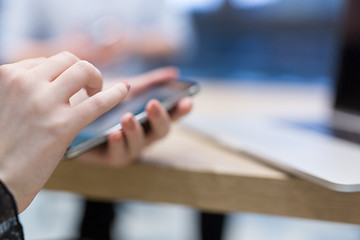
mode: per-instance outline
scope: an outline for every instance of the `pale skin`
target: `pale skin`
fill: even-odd
[[[170,129],[171,122],[177,120],[188,113],[192,107],[192,100],[189,98],[182,98],[170,116],[157,100],[152,100],[147,104],[146,109],[151,128],[150,133],[146,134],[141,126],[134,118],[133,114],[129,113],[125,114],[121,119],[123,129],[115,132],[109,135],[107,145],[99,147],[94,150],[84,154],[77,159],[81,161],[115,167],[119,167],[127,165],[133,162],[139,155],[144,148],[157,140],[166,136]],[[132,78],[122,79],[106,82],[104,88],[108,88],[122,81],[128,81],[131,86],[128,98],[133,97],[152,85],[165,82],[172,81],[178,77],[178,72],[176,68],[170,67],[165,67]]]
[[[19,212],[25,210],[50,176],[62,158],[67,147],[78,132],[88,124],[123,100],[128,94],[129,84],[120,81],[102,91],[102,78],[100,72],[91,64],[67,52],[64,52],[48,58],[40,58],[25,60],[17,63],[0,66],[0,178],[14,196]],[[101,156],[106,165],[121,165],[131,159],[140,152],[142,147],[167,133],[170,123],[170,117],[157,102],[152,101],[148,104],[149,118],[154,129],[153,133],[155,137],[140,135],[141,131],[136,123],[129,128],[124,126],[124,132],[116,132],[110,135],[108,148],[103,152],[98,150],[93,152],[93,156]],[[176,118],[185,114],[191,107],[191,100],[182,99],[174,116]],[[85,89],[88,96],[73,104],[69,102],[81,89]],[[122,139],[126,138],[129,143],[138,136],[142,137],[139,145],[126,144]],[[124,125],[130,125],[132,115],[123,116]],[[156,130],[156,125],[165,120],[167,127]],[[157,115],[150,117],[153,108],[163,112]],[[89,161],[100,162],[93,159],[89,153]]]

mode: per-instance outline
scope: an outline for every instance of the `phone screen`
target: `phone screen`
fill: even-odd
[[[106,141],[108,134],[118,129],[122,129],[120,124],[121,118],[125,113],[130,112],[134,114],[136,119],[142,123],[146,122],[146,117],[145,108],[147,103],[152,99],[156,99],[160,101],[167,110],[170,110],[180,98],[193,95],[199,90],[197,84],[191,81],[177,80],[164,84],[156,85],[128,100],[125,100],[106,113],[102,115],[82,130],[75,138],[70,145],[65,155],[65,158],[72,158]]]

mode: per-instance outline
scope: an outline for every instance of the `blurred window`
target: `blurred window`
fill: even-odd
[[[215,0],[208,1],[204,0],[191,1],[177,0],[168,0],[176,6],[192,12],[197,38],[197,51],[192,61],[182,64],[183,72],[190,75],[218,78],[239,79],[254,79],[284,81],[327,81],[333,77],[335,62],[337,55],[338,34],[342,11],[346,1],[340,0]]]

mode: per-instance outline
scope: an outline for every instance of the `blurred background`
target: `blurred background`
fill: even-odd
[[[32,56],[52,54],[61,50],[73,50],[98,64],[109,76],[118,75],[129,75],[145,71],[162,65],[175,65],[180,68],[183,76],[196,78],[202,81],[300,83],[322,85],[326,87],[332,86],[334,78],[342,16],[346,4],[345,0],[182,0],[151,1],[153,6],[138,8],[144,1],[119,1],[122,7],[127,6],[123,16],[113,18],[115,13],[104,7],[118,1],[88,1],[87,5],[80,1],[71,1],[65,9],[62,5],[68,1],[24,0],[0,0],[0,62],[5,63]],[[169,204],[155,204],[139,202],[127,202],[120,205],[113,231],[114,239],[138,240],[143,239],[171,240],[184,239],[199,239],[197,210],[184,206],[177,206]],[[224,238],[228,240],[286,239],[347,240],[360,238],[360,227],[353,225],[241,213],[230,213],[226,223]],[[74,194],[43,191],[29,208],[21,216],[27,239],[74,239],[78,233],[79,223],[83,210],[83,197]],[[141,41],[146,35],[155,44],[150,47],[159,51],[149,51]],[[97,8],[94,2],[101,2],[105,9]],[[85,15],[93,15],[97,18],[89,20]],[[87,20],[87,24],[81,22],[80,17]],[[103,10],[105,15],[98,15]],[[70,21],[72,15],[77,16]]]
[[[290,0],[167,0],[162,5],[166,5],[165,11],[171,10],[174,17],[168,19],[174,21],[170,26],[182,32],[171,32],[183,43],[175,43],[186,45],[181,50],[181,57],[171,59],[168,63],[174,64],[180,67],[184,75],[209,78],[210,79],[230,79],[238,81],[246,79],[272,81],[305,81],[309,82],[329,80],[333,73],[333,65],[336,58],[339,27],[344,6],[347,1],[341,0],[306,0],[300,1]],[[46,9],[32,6],[26,11],[20,2],[30,2],[23,0],[16,4],[16,13],[13,7],[3,15],[5,25],[2,30],[6,29],[8,33],[1,33],[6,39],[1,52],[8,52],[11,44],[22,42],[17,38],[36,38],[42,40],[50,39],[58,36],[48,30],[49,26],[44,26],[43,20],[49,21],[51,12],[45,13]],[[37,16],[35,20],[25,19],[31,16],[27,11],[43,11],[44,18]],[[153,61],[151,68],[160,65],[164,65],[164,62],[157,63]],[[44,1],[37,1],[44,6],[49,5]],[[59,23],[50,23],[59,28]],[[28,26],[20,21],[27,20]],[[5,54],[6,58],[15,52]],[[85,12],[87,8],[81,8],[81,12]],[[65,21],[59,16],[57,21]],[[35,29],[34,24],[40,25]],[[57,9],[61,14],[61,8]]]
[[[290,0],[205,0],[189,1],[173,0],[174,4],[191,11],[198,42],[194,58],[181,65],[186,73],[191,75],[238,80],[245,79],[272,81],[321,81],[331,78],[333,71],[333,66],[337,51],[336,46],[338,39],[339,24],[345,1],[339,0],[306,0],[302,1]]]

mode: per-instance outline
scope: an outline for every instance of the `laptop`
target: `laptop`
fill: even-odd
[[[235,117],[226,120],[224,125],[224,118],[192,116],[187,119],[184,124],[188,127],[217,141],[226,146],[241,152],[245,152],[270,165],[294,175],[320,185],[329,189],[341,192],[360,192],[360,22],[359,18],[360,10],[360,0],[349,0],[345,16],[338,64],[334,105],[332,110],[331,119],[319,121],[300,119],[270,119],[263,116],[257,118],[247,117]]]

